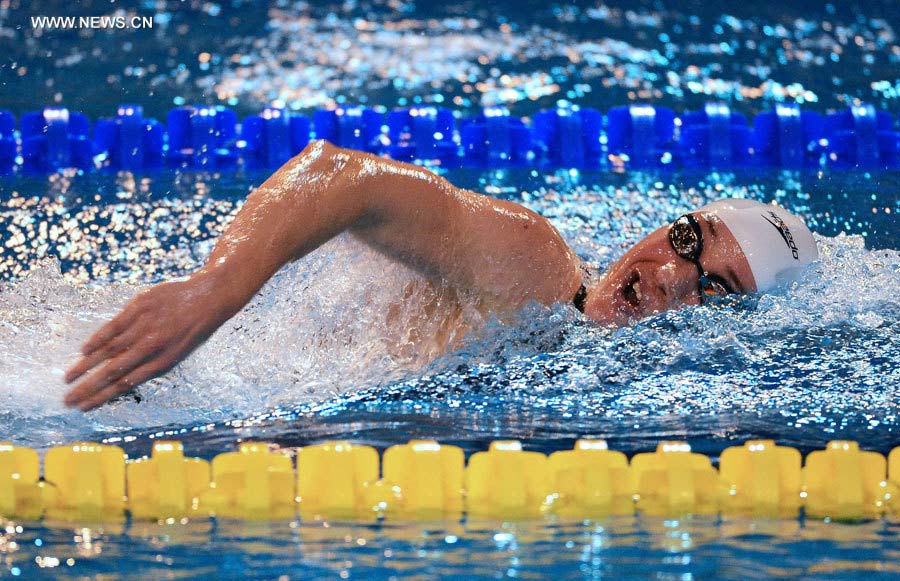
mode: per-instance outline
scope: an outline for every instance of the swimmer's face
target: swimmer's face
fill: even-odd
[[[696,264],[676,253],[669,239],[670,225],[665,225],[640,241],[612,266],[607,275],[589,294],[585,307],[585,314],[598,322],[616,325],[623,325],[663,311],[687,305],[698,305],[701,301],[700,278]],[[749,264],[732,234],[713,214],[693,212],[702,237],[702,249],[698,261],[711,279],[721,281],[725,290],[740,293],[755,291],[755,284]]]

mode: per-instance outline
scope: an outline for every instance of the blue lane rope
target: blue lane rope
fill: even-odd
[[[10,112],[0,110],[0,172],[46,173],[69,167],[87,171],[102,169],[142,171],[166,167],[225,170],[242,166],[249,168],[276,168],[301,151],[311,139],[325,139],[337,145],[383,155],[400,160],[450,167],[465,166],[492,168],[517,166],[590,169],[707,168],[730,169],[748,167],[797,169],[825,167],[871,169],[900,168],[900,136],[891,113],[864,104],[824,115],[789,104],[756,115],[751,128],[746,117],[722,103],[709,103],[701,111],[687,111],[678,116],[671,108],[649,105],[614,106],[605,116],[598,110],[569,105],[539,112],[531,119],[514,117],[504,107],[488,107],[477,117],[459,117],[446,108],[423,106],[386,112],[362,106],[316,111],[312,118],[282,109],[269,108],[240,122],[235,112],[227,107],[195,105],[175,108],[167,114],[166,124],[144,116],[140,105],[121,105],[113,119],[100,119],[93,127],[85,115],[57,106],[23,114],[16,132],[16,119]]]

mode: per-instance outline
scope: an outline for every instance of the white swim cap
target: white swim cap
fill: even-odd
[[[794,280],[803,268],[818,259],[817,245],[811,232],[801,219],[779,207],[745,199],[723,199],[704,206],[697,211],[715,214],[736,239],[748,262],[755,281],[757,292],[763,292]]]

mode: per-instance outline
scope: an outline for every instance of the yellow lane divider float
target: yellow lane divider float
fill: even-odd
[[[728,513],[772,517],[794,517],[798,515],[801,507],[803,482],[801,471],[802,457],[795,448],[778,446],[771,440],[748,441],[744,446],[727,448],[720,456],[719,471],[722,483],[726,488],[726,493],[722,498],[723,511]]]
[[[595,516],[622,515],[634,512],[633,498],[635,494],[632,473],[629,469],[627,457],[621,452],[609,450],[605,441],[582,439],[577,442],[573,450],[555,452],[549,456],[548,469],[551,476],[550,484],[552,488],[551,505],[555,513],[561,516],[580,518]]]
[[[157,442],[150,457],[129,461],[120,447],[85,442],[52,448],[45,454],[42,479],[39,456],[34,450],[0,442],[0,517],[19,518],[122,520],[128,511],[133,519],[165,519],[212,516],[256,520],[319,519],[356,521],[473,518],[526,519],[547,516],[579,519],[638,513],[675,517],[714,514],[793,518],[803,509],[808,517],[842,520],[873,519],[885,514],[900,515],[900,446],[888,456],[861,450],[855,442],[835,441],[802,459],[798,451],[764,439],[724,450],[717,470],[706,455],[693,453],[686,442],[662,442],[655,452],[637,454],[629,461],[623,453],[609,450],[603,440],[581,439],[573,449],[546,455],[523,449],[518,441],[493,441],[488,451],[473,454],[466,465],[462,449],[424,439],[389,448],[381,459],[373,447],[336,441],[295,449],[280,450],[265,443],[243,443],[237,451],[217,455],[212,462],[185,457],[180,442]]]
[[[691,452],[690,446],[683,442],[663,442],[658,445],[656,452],[638,454],[633,457],[630,465],[636,489],[635,499],[638,511],[656,515],[685,514],[712,514],[716,512],[720,493],[720,480],[709,459],[704,455]]]
[[[209,462],[194,458],[185,458],[181,442],[157,442],[153,448],[151,458],[138,460],[128,463],[126,472],[128,487],[128,506],[131,513],[135,518],[158,518],[160,514],[172,517],[181,517],[197,510],[200,496],[207,492],[212,493]]]
[[[44,507],[48,515],[55,518],[84,517],[108,520],[120,517],[125,509],[126,494],[126,456],[120,447],[92,443],[77,443],[72,445],[56,447],[49,450],[44,460],[44,482],[53,485],[44,487]]]
[[[371,498],[370,492],[378,485],[379,467],[379,456],[373,447],[355,445],[345,442],[329,442],[302,448],[297,452],[296,497],[300,514],[305,518],[326,518],[356,520],[368,520],[378,516],[376,507],[382,504],[380,499]],[[381,510],[388,508],[384,500]]]
[[[523,451],[519,441],[496,441],[491,443],[488,452],[473,453],[465,470],[466,512],[471,517],[521,518],[537,517],[544,511],[546,502],[551,492],[550,477],[547,467],[547,457],[543,454],[531,451]]]

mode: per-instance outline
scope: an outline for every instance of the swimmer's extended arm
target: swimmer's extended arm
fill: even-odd
[[[276,172],[253,192],[219,241],[205,265],[188,279],[154,286],[133,299],[121,313],[95,333],[82,348],[83,358],[66,373],[68,383],[97,368],[66,395],[65,404],[89,410],[172,368],[243,307],[284,264],[305,255],[339,233],[349,230],[372,246],[426,274],[483,295],[488,304],[513,309],[531,300],[547,304],[572,298],[581,282],[577,258],[546,219],[516,204],[462,190],[423,168],[337,147],[318,140]]]

